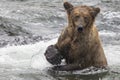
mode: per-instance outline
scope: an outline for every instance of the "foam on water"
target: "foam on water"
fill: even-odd
[[[43,54],[48,45],[55,44],[55,43],[57,39],[52,39],[54,40],[46,41],[41,41],[35,44],[24,45],[20,46],[10,46],[3,48],[0,49],[0,64],[8,64],[14,66],[32,66],[33,68],[37,68],[42,69],[46,67],[48,67],[48,65],[50,65],[46,60],[44,57],[44,54]]]
[[[24,45],[20,46],[8,46],[4,48],[1,48],[0,51],[0,64],[8,64],[14,66],[26,66],[38,69],[42,69],[41,70],[51,66],[46,60],[44,56],[44,53],[47,47],[48,46],[52,44],[55,44],[57,40],[57,38],[53,39],[49,41],[41,41],[35,44]],[[105,54],[107,58],[108,64],[110,66],[114,66],[112,65],[119,66],[120,66],[119,63],[120,65],[120,49],[119,45],[114,45],[116,46],[110,45],[105,45],[104,48]],[[101,32],[101,34],[104,34],[105,30],[104,32]],[[110,34],[111,33],[107,34],[110,35]]]
[[[104,47],[103,45],[104,50],[108,63],[109,66],[115,65],[118,66],[119,65],[120,67],[120,49],[119,45],[114,45],[110,44],[104,45],[103,43]],[[108,31],[104,30],[99,32],[101,36],[111,36],[112,37],[117,35],[120,33],[116,33],[111,31]]]
[[[110,46],[106,46],[104,47],[107,59],[109,67],[110,66],[114,66],[112,65],[116,66],[120,66],[120,49],[119,45],[114,46],[112,45],[108,45]]]
[[[103,13],[105,19],[109,19],[116,18],[120,18],[120,12],[113,12],[110,11]]]

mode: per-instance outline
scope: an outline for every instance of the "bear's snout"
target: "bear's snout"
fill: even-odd
[[[80,26],[77,28],[78,32],[82,32],[83,30],[83,26]]]

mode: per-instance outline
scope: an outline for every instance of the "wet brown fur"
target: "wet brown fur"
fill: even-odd
[[[62,32],[58,40],[58,41],[55,46],[56,46],[61,53],[64,57],[66,61],[67,65],[72,65],[70,64],[76,65],[77,63],[77,67],[72,69],[73,68],[69,68],[72,70],[77,69],[81,69],[92,66],[101,67],[107,66],[107,63],[103,48],[102,47],[98,32],[98,31],[94,23],[95,18],[97,14],[101,10],[98,8],[93,8],[89,6],[81,6],[73,7],[70,3],[66,2],[65,1],[64,6],[65,7],[68,17],[68,25]],[[83,19],[84,21],[84,17],[88,17],[86,18],[90,21],[89,22],[82,32],[77,32],[75,24],[76,24],[80,23],[74,22],[73,17],[77,15],[79,15],[83,17]],[[82,24],[82,25],[86,25],[86,22],[83,21]]]

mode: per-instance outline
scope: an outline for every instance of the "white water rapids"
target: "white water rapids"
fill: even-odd
[[[0,64],[3,64],[15,66],[17,67],[17,66],[21,67],[19,66],[25,66],[34,68],[39,69],[41,70],[46,68],[47,67],[51,66],[46,60],[44,56],[44,53],[47,47],[48,46],[52,44],[55,44],[57,40],[57,38],[47,41],[41,41],[35,44],[24,45],[20,46],[9,46],[2,48],[0,48]],[[104,49],[106,57],[107,57],[108,65],[109,66],[120,66],[120,49],[119,45],[104,45]],[[104,35],[106,34],[106,36],[111,35],[111,36],[114,34],[107,32],[104,31],[99,34]]]
[[[44,56],[44,53],[47,47],[48,46],[56,43],[58,36],[63,28],[67,24],[67,20],[66,13],[63,6],[63,0],[0,0],[0,80],[120,80],[120,1],[118,0],[75,0],[67,0],[70,2],[74,5],[85,5],[100,7],[101,11],[97,18],[96,19],[96,24],[100,34],[100,36],[105,53],[108,63],[108,67],[110,68],[110,72],[107,76],[103,73],[102,72],[102,77],[98,76],[98,74],[94,76],[90,76],[88,75],[84,77],[85,76],[75,77],[72,73],[71,76],[65,76],[62,78],[57,77],[49,75],[45,68],[53,66],[47,62]],[[78,74],[80,74],[79,71]]]

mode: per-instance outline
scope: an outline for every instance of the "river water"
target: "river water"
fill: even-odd
[[[99,32],[101,39],[102,40],[105,53],[108,62],[109,72],[104,72],[98,71],[96,72],[92,71],[88,71],[91,69],[86,69],[87,72],[81,72],[81,71],[70,73],[72,72],[60,72],[62,73],[56,72],[48,71],[48,67],[52,67],[46,60],[43,54],[48,45],[55,44],[59,35],[61,31],[67,23],[66,15],[65,11],[63,7],[63,0],[0,0],[0,80],[120,80],[120,1],[118,0],[67,0],[70,2],[74,4],[75,5],[84,5],[82,4],[96,6],[101,8],[101,12],[96,19],[96,23],[98,27]]]

